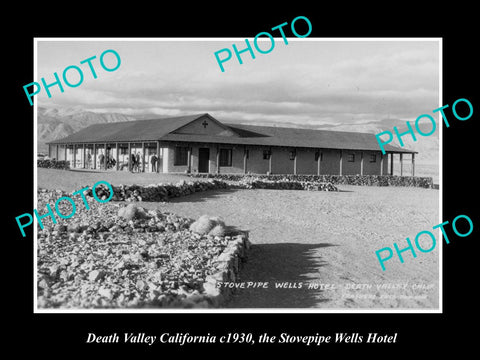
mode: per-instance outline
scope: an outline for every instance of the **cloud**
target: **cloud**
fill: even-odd
[[[348,44],[333,44],[329,46],[309,42],[255,61],[234,67],[228,73],[222,74],[217,68],[203,65],[200,61],[190,68],[184,65],[189,58],[181,56],[183,66],[175,64],[175,56],[168,62],[162,57],[162,64],[155,64],[156,58],[142,58],[141,54],[134,54],[145,63],[134,63],[90,81],[85,81],[79,88],[67,88],[63,94],[55,94],[52,100],[43,95],[39,97],[39,102],[63,106],[83,105],[87,110],[100,111],[105,110],[133,114],[144,114],[148,113],[170,116],[192,113],[207,112],[226,121],[230,119],[247,121],[284,122],[295,124],[352,123],[391,117],[409,120],[438,107],[438,55],[433,47],[403,44],[386,45],[356,44],[349,47]],[[202,47],[197,44],[195,48],[201,59],[205,58]],[[128,48],[124,47],[122,53],[128,61]],[[195,59],[195,51],[190,56]]]

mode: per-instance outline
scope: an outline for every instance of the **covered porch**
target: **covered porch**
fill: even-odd
[[[51,159],[70,161],[70,168],[121,171],[125,170],[137,172],[154,172],[159,173],[163,172],[163,148],[159,141],[146,141],[142,142],[123,142],[91,143],[87,142],[83,143],[48,143],[48,154]],[[139,159],[138,163],[132,159],[132,155]]]
[[[386,157],[388,157],[388,161],[389,169],[388,175],[395,175],[396,172],[401,176],[408,176],[406,171],[410,170],[410,176],[415,176],[415,154],[418,152],[387,152]],[[398,159],[398,163],[394,162],[397,157]],[[405,160],[405,155],[408,157]]]

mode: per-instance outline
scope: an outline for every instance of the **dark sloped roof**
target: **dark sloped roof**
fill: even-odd
[[[52,141],[49,143],[72,143],[95,142],[152,141],[158,140],[167,134],[207,114],[197,114],[186,116],[158,119],[129,121],[112,123],[96,124],[89,126],[79,131],[64,138]]]
[[[228,136],[193,134],[178,134],[172,132],[199,118],[209,114],[198,114],[196,115],[186,116],[164,119],[144,120],[125,122],[92,125],[65,138],[50,142],[51,144],[64,143],[105,142],[125,142],[154,141],[158,140],[167,141],[248,145],[273,146],[340,149],[353,150],[368,150],[381,151],[374,134],[366,133],[336,131],[250,125],[232,124],[224,124],[233,130],[239,136]],[[385,151],[401,153],[414,153],[414,151],[390,145],[384,145]]]
[[[301,147],[308,148],[341,149],[350,150],[366,150],[381,151],[374,134],[319,130],[303,130],[307,132],[306,136],[301,136],[299,130],[292,134],[289,127],[286,131],[279,131],[276,127],[275,135],[267,136],[241,137],[210,136],[206,135],[178,134],[166,134],[161,140],[166,141],[210,143],[269,146]],[[384,148],[386,152],[392,152],[413,153],[414,151],[392,146],[386,144]]]
[[[374,134],[370,133],[351,132],[324,130],[320,130],[297,128],[278,127],[228,124],[233,128],[237,128],[241,130],[260,133],[269,136],[264,140],[272,146],[300,146],[305,147],[338,149],[361,150],[380,150],[379,145]],[[385,151],[406,152],[413,152],[408,150],[393,146],[385,145]]]

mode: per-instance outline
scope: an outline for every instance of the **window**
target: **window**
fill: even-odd
[[[371,163],[376,162],[376,154],[370,154],[370,161]]]
[[[232,166],[232,149],[220,149],[219,160],[219,166],[229,167]]]
[[[174,166],[186,166],[188,161],[188,147],[175,147],[174,156]]]
[[[268,160],[269,160],[271,155],[271,151],[269,150],[263,150],[263,159]]]
[[[315,154],[315,161],[318,161],[320,157],[320,161],[323,161],[323,153],[319,152],[321,151],[316,151]]]
[[[289,154],[289,158],[290,160],[294,160],[296,156],[296,151],[294,150],[292,151],[290,151]]]
[[[120,154],[122,155],[126,155],[128,152],[128,147],[120,147]]]
[[[355,155],[354,153],[350,153],[348,154],[347,155],[347,161],[350,162],[355,162]]]

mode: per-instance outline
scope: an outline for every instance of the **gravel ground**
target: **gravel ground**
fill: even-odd
[[[340,192],[321,192],[278,190],[227,190],[196,194],[183,198],[173,199],[161,207],[167,211],[194,218],[202,214],[221,215],[227,223],[236,224],[240,229],[249,231],[249,238],[253,244],[248,261],[243,268],[240,282],[269,282],[269,288],[239,289],[228,306],[232,308],[308,308],[313,307],[342,309],[359,308],[386,309],[439,308],[439,246],[429,253],[420,253],[415,259],[406,252],[403,265],[396,257],[385,263],[387,270],[382,271],[374,251],[387,246],[393,247],[393,243],[405,244],[405,237],[413,238],[421,230],[431,230],[439,221],[438,191],[429,189],[385,187],[340,186]],[[290,288],[275,288],[275,283],[289,282]],[[155,204],[142,203],[147,207]],[[307,288],[316,284],[318,288]]]
[[[110,202],[102,204],[88,196],[89,211],[84,207],[81,199],[77,199],[77,210],[71,219],[58,219],[55,225],[50,218],[43,219],[45,229],[38,231],[37,252],[37,303],[39,308],[112,308],[167,307],[209,307],[209,301],[204,295],[203,284],[207,276],[216,273],[214,261],[227,245],[230,237],[224,236],[198,235],[188,229],[193,220],[157,210],[141,211],[133,203],[127,207]],[[52,204],[63,194],[59,192],[47,192],[39,191],[38,209],[45,209],[45,203]],[[68,202],[61,202],[59,207],[62,214],[70,214],[72,209]],[[126,209],[123,214],[119,213],[120,208]]]
[[[170,200],[166,203],[143,202],[138,205],[151,209],[156,208],[188,218],[195,219],[204,214],[223,217],[226,223],[236,225],[239,230],[249,231],[249,238],[253,245],[248,261],[243,268],[240,281],[249,282],[269,282],[268,288],[251,288],[239,289],[228,306],[232,308],[315,308],[338,309],[437,309],[439,305],[439,246],[442,242],[436,231],[437,247],[429,253],[419,253],[416,259],[404,252],[405,263],[401,264],[397,256],[386,262],[386,271],[382,271],[375,254],[378,249],[398,243],[401,248],[407,236],[413,239],[418,232],[430,229],[439,222],[439,191],[430,189],[390,187],[339,186],[340,192],[324,192],[293,190],[269,190],[265,189],[208,191]],[[38,183],[71,191],[100,180],[107,180],[113,184],[128,183],[145,183],[160,182],[133,173],[136,180],[127,182],[124,173],[108,173],[112,178],[105,178],[103,173],[90,175],[45,169],[39,169]],[[275,283],[288,282],[289,288],[275,288]],[[180,175],[174,175],[179,179],[185,179]]]

